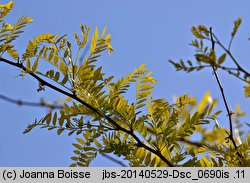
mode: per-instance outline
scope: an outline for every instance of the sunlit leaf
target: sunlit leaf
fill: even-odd
[[[33,66],[32,67],[32,72],[36,72],[38,66],[39,60],[39,59],[38,57],[35,61]]]
[[[220,65],[225,61],[226,57],[226,53],[225,53],[221,55],[218,60],[218,64]]]

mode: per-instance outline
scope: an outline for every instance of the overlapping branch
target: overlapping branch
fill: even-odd
[[[217,72],[217,70],[216,66],[212,65],[213,71],[218,85],[220,89],[221,94],[223,99],[224,104],[226,109],[229,122],[229,125],[230,131],[227,138],[233,143],[235,149],[239,149],[238,148],[234,139],[233,131],[232,118],[233,113],[229,108],[229,106],[225,95],[224,90],[221,83],[219,76]],[[213,52],[215,48],[215,46],[214,35],[212,31],[212,27],[210,27],[210,35],[212,47]],[[238,155],[240,156],[239,152]]]
[[[26,106],[37,107],[43,107],[51,109],[63,109],[63,106],[61,105],[54,104],[50,104],[42,99],[41,98],[40,102],[31,102],[19,100],[14,99],[1,94],[0,95],[0,99],[7,101],[11,103],[16,104],[22,106],[22,105]]]
[[[101,117],[102,117],[107,120],[110,124],[116,128],[116,130],[122,131],[128,134],[134,138],[137,143],[137,147],[141,147],[144,148],[152,153],[156,155],[169,166],[173,168],[173,164],[168,160],[165,157],[161,152],[154,149],[143,143],[135,133],[131,130],[126,129],[121,126],[108,116],[104,114],[100,111],[84,101],[79,98],[74,94],[76,93],[70,93],[63,90],[55,86],[41,78],[37,75],[33,73],[28,71],[28,70],[23,64],[19,62],[15,63],[11,61],[4,58],[0,58],[0,62],[1,61],[8,64],[23,70],[23,71],[28,73],[31,76],[37,80],[41,86],[45,87],[46,86],[77,101],[94,112]]]
[[[50,104],[46,102],[43,100],[42,100],[39,102],[30,102],[21,100],[17,100],[6,96],[1,94],[0,95],[0,99],[4,100],[11,103],[16,104],[20,106],[24,106],[37,107],[43,107],[51,109],[63,109],[63,106],[62,105]],[[126,165],[121,161],[117,160],[114,158],[106,154],[102,154],[102,156],[117,164],[123,166],[121,167],[126,167]]]

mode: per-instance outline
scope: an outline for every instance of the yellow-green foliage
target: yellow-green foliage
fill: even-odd
[[[230,141],[225,141],[226,129],[220,128],[216,118],[220,111],[214,112],[213,109],[218,101],[212,99],[210,94],[206,93],[199,103],[187,94],[177,97],[175,102],[171,103],[164,98],[154,98],[153,87],[157,82],[143,64],[122,78],[116,80],[102,71],[102,67],[96,67],[96,63],[105,50],[110,54],[113,50],[111,43],[111,35],[106,33],[106,26],[100,35],[97,27],[90,37],[90,28],[86,25],[80,25],[81,35],[74,33],[75,40],[73,43],[64,35],[40,34],[28,43],[26,50],[20,57],[11,43],[23,32],[22,28],[33,20],[26,16],[21,17],[13,26],[1,19],[7,15],[13,6],[13,1],[5,5],[0,5],[0,19],[2,26],[0,33],[1,44],[0,49],[1,57],[6,53],[25,67],[23,74],[31,74],[44,77],[51,83],[56,83],[62,86],[66,91],[72,93],[71,97],[67,96],[63,109],[51,111],[45,116],[36,120],[25,129],[24,133],[30,132],[36,126],[50,130],[56,130],[57,134],[68,133],[68,135],[77,134],[76,142],[72,144],[75,148],[72,158],[73,162],[70,166],[88,166],[98,154],[107,153],[113,153],[117,156],[121,156],[130,163],[130,166],[167,166],[171,165],[176,166],[250,166],[249,154],[250,136],[243,140],[238,149],[242,157],[237,156],[237,152]],[[208,29],[204,26],[192,27],[193,34],[201,41],[195,40],[191,44],[202,51],[196,54],[197,63],[205,63],[222,64],[226,58],[224,53],[217,61],[215,52],[207,52],[209,48],[203,46],[203,39],[208,38]],[[132,82],[136,85],[135,97],[133,101],[126,99],[125,95]],[[88,55],[79,66],[79,54],[90,41],[90,50]],[[50,71],[41,71],[38,64],[42,62],[47,62],[52,65]],[[201,133],[202,139],[198,142],[191,142],[191,136],[195,133]],[[180,64],[172,62],[178,69],[185,69],[183,60]],[[232,35],[233,37],[239,27],[235,27]],[[72,49],[72,44],[76,44],[77,50]]]
[[[246,84],[243,88],[244,88],[244,93],[245,97],[250,97],[250,72],[246,71],[239,63],[233,55],[230,50],[233,40],[241,24],[242,20],[243,19],[239,18],[234,21],[234,25],[233,30],[231,33],[231,37],[230,41],[226,47],[213,32],[213,35],[216,46],[217,45],[225,52],[221,55],[219,57],[213,49],[209,49],[209,46],[205,45],[211,41],[210,32],[206,26],[202,25],[198,25],[197,27],[193,26],[191,31],[195,38],[190,45],[195,48],[196,54],[194,55],[197,62],[195,63],[189,60],[185,63],[182,59],[179,63],[171,60],[168,61],[178,70],[182,70],[186,72],[198,71],[202,69],[211,67],[211,65],[216,67],[217,69],[221,69],[225,71],[229,74],[234,76],[242,81]],[[235,67],[227,67],[224,62],[225,62],[228,56],[235,65]]]

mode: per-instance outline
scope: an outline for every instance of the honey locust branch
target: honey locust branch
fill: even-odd
[[[40,107],[46,107],[52,109],[63,109],[63,106],[61,105],[55,105],[49,104],[42,100],[42,98],[40,102],[31,102],[19,100],[14,99],[0,94],[0,99],[1,99],[8,102],[19,105],[20,106],[24,105],[22,106]],[[184,142],[185,143],[193,146],[200,147],[206,145],[200,142],[196,142],[190,141],[186,139],[182,138],[184,139],[180,139],[180,142]],[[101,155],[113,162],[118,164],[124,167],[126,167],[126,165],[122,162],[106,154],[103,154]],[[108,127],[104,127],[110,130],[115,130],[113,129]],[[90,125],[94,127],[98,127],[100,126]],[[73,130],[71,129],[65,128],[65,130]],[[79,130],[78,127],[77,129],[73,129],[75,130]],[[62,128],[61,126],[60,128]]]
[[[62,105],[50,104],[45,101],[42,99],[41,98],[40,102],[31,102],[19,100],[14,99],[0,94],[0,99],[4,100],[8,102],[22,106],[22,105],[26,106],[37,107],[43,107],[53,109],[63,109],[63,106]]]
[[[8,102],[19,105],[20,106],[24,106],[39,107],[43,107],[53,109],[63,109],[63,106],[61,105],[55,105],[49,104],[42,100],[39,102],[30,102],[19,100],[14,99],[0,94],[0,99],[1,99]],[[126,165],[122,162],[106,154],[102,154],[102,156],[108,159],[113,162],[118,164],[124,167],[126,167]],[[91,125],[91,126],[98,127],[100,126]],[[109,128],[110,130],[114,130],[108,127],[105,128]],[[64,128],[67,130],[70,130],[68,129]],[[78,130],[80,129],[76,129],[74,130]],[[60,128],[62,128],[61,126]]]
[[[233,113],[229,108],[227,100],[225,95],[224,90],[221,83],[219,76],[216,69],[218,69],[213,65],[212,64],[213,71],[216,78],[217,83],[220,89],[221,94],[223,99],[224,105],[225,105],[228,117],[230,129],[230,133],[227,135],[230,135],[226,138],[230,139],[233,144],[235,149],[237,150],[238,148],[234,139],[233,133],[232,118]],[[212,47],[213,52],[215,49],[215,42],[213,36],[214,38],[214,35],[212,31],[212,27],[210,27],[210,35]],[[239,152],[238,155],[240,155]]]
[[[38,81],[42,86],[46,86],[52,89],[69,97],[77,101],[83,105],[88,108],[101,117],[105,119],[111,123],[117,130],[122,131],[128,134],[133,137],[136,141],[137,142],[137,146],[140,147],[144,148],[152,153],[156,155],[170,167],[173,167],[173,164],[163,156],[161,152],[150,147],[142,142],[139,138],[132,130],[128,130],[124,128],[121,126],[108,116],[104,114],[100,111],[84,101],[76,96],[74,92],[73,94],[65,91],[49,83],[41,78],[35,74],[31,72],[29,72],[27,68],[23,66],[23,64],[18,62],[16,63],[15,63],[4,58],[0,58],[0,62],[1,61],[5,63],[21,69],[26,72]]]
[[[211,36],[210,34],[211,37],[212,35],[211,40],[213,36],[214,39],[212,40],[214,41],[210,40],[214,43],[213,44],[217,43],[230,57],[237,67],[237,69],[243,73],[248,77],[250,77],[250,73],[248,72],[244,69],[242,67],[234,57],[231,52],[230,49],[228,49],[224,46],[213,32],[210,32]]]
[[[203,146],[205,146],[205,144],[201,142],[195,142],[188,140],[184,138],[183,138],[178,141],[194,146],[199,148]]]
[[[127,167],[124,163],[114,158],[113,157],[106,154],[102,154],[102,156],[103,156],[111,161],[112,161],[122,166],[123,167]]]
[[[0,99],[4,100],[11,103],[16,104],[20,106],[24,105],[25,106],[40,107],[44,107],[52,109],[62,109],[65,108],[61,105],[52,105],[47,103],[43,101],[39,102],[30,102],[19,100],[14,99],[3,95],[0,95]],[[105,126],[101,126],[109,130],[117,130],[106,126]],[[101,127],[98,125],[89,125],[92,127]],[[66,130],[72,130],[73,129],[72,128],[63,128]],[[79,130],[79,128],[73,128],[75,131]],[[61,126],[57,126],[57,128],[62,128]],[[45,125],[41,123],[42,124],[37,124],[40,125]],[[48,126],[47,123],[46,125]]]

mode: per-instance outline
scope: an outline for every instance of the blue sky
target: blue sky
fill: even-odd
[[[234,20],[239,17],[243,17],[243,23],[233,43],[232,50],[238,60],[246,69],[250,70],[249,53],[250,44],[248,40],[250,36],[250,24],[249,1],[215,0],[205,1],[197,0],[187,1],[183,0],[167,1],[161,0],[150,1],[140,0],[134,1],[130,0],[124,1],[111,0],[101,1],[92,1],[76,0],[72,1],[60,0],[45,0],[41,1],[25,0],[16,0],[15,6],[12,12],[8,15],[7,19],[10,23],[14,23],[16,19],[22,15],[27,15],[34,19],[34,23],[30,24],[21,38],[16,41],[16,48],[21,51],[25,49],[27,42],[35,36],[43,32],[60,33],[61,35],[68,34],[69,38],[73,38],[72,32],[80,32],[79,23],[88,24],[93,30],[96,26],[102,29],[105,25],[109,26],[107,30],[112,36],[112,44],[115,52],[110,56],[106,55],[102,57],[99,62],[107,73],[120,77],[131,71],[142,63],[146,63],[146,67],[151,70],[158,83],[154,89],[155,97],[164,97],[171,101],[173,97],[187,93],[200,99],[206,91],[210,91],[214,97],[223,102],[211,70],[188,74],[176,71],[166,60],[171,59],[176,60],[182,59],[193,59],[194,50],[188,45],[193,37],[190,31],[192,25],[202,24],[213,27],[214,31],[225,43],[229,40]],[[46,114],[47,110],[42,108],[20,107],[0,100],[1,127],[0,140],[0,166],[67,166],[73,162],[69,159],[72,155],[74,138],[66,135],[57,136],[54,132],[35,128],[31,133],[24,135],[22,133],[28,123],[32,123],[35,118],[39,118]],[[28,76],[23,80],[17,78],[18,70],[0,62],[0,94],[5,94],[10,97],[27,101],[39,101],[41,97],[53,101],[64,97],[49,89],[40,93],[36,92],[37,82]],[[222,72],[219,72],[231,109],[239,102],[243,110],[250,114],[249,101],[243,97],[243,83],[236,79]],[[90,166],[118,166],[112,162],[102,157],[98,157]],[[220,116],[219,122],[223,126],[227,126],[226,114],[224,111]],[[218,109],[224,110],[224,106],[219,104]],[[249,114],[244,120],[249,120]],[[9,2],[5,0],[0,3]]]

